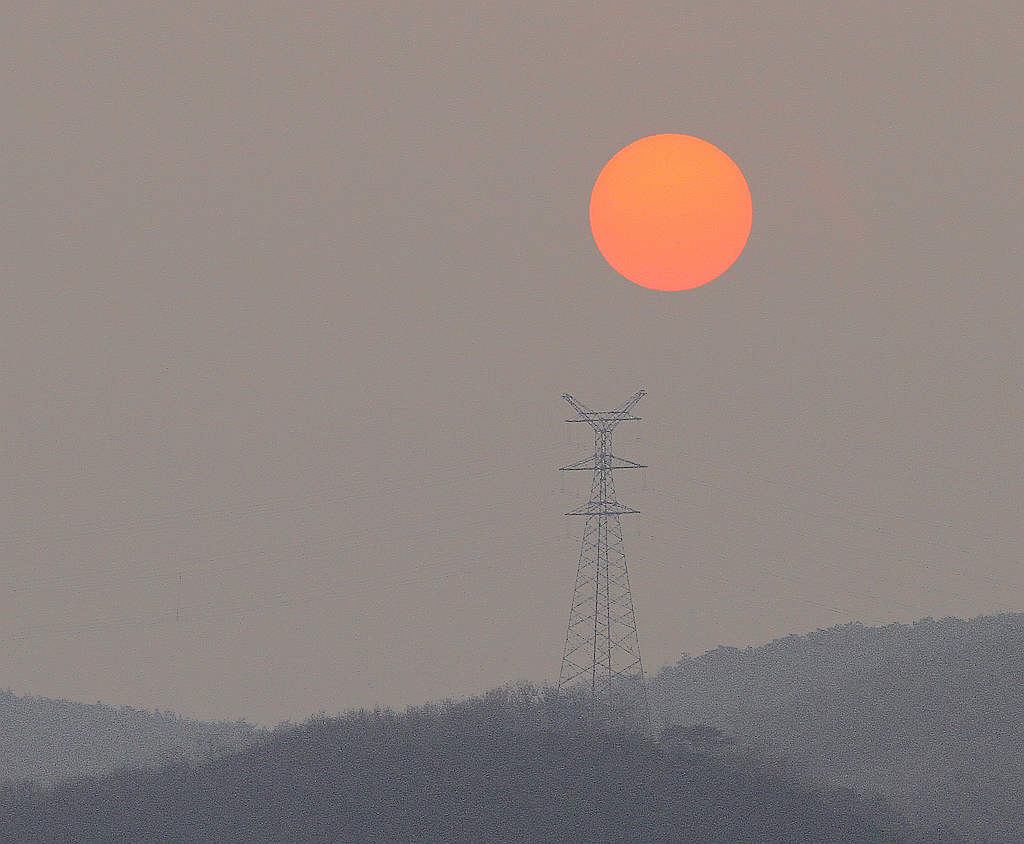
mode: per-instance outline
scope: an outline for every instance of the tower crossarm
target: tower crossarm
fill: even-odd
[[[640,390],[621,405],[614,412],[628,415],[632,409],[646,394],[646,390]]]
[[[560,467],[560,471],[593,471],[600,468],[611,469],[628,469],[647,468],[646,464],[640,464],[630,460],[612,455],[608,455],[608,466],[602,466],[598,465],[598,459],[594,456],[589,457],[577,462],[564,467]]]
[[[561,397],[580,414],[574,418],[565,421],[569,422],[587,422],[598,431],[609,431],[622,421],[640,421],[640,417],[632,415],[632,409],[646,393],[641,390],[615,410],[597,411],[592,410],[569,394],[565,392]]]
[[[602,516],[619,515],[638,514],[640,511],[628,507],[616,501],[600,502],[591,501],[585,505],[573,511],[566,513],[567,516]]]
[[[592,410],[568,393],[563,393],[562,398],[580,415],[575,419],[565,421],[587,422],[593,425],[596,416],[600,415],[600,412]]]

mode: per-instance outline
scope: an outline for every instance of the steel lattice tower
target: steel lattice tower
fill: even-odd
[[[646,393],[641,390],[613,411],[592,411],[567,393],[562,396],[579,414],[566,422],[590,424],[596,438],[593,456],[561,468],[561,471],[591,471],[593,475],[589,502],[566,515],[586,517],[559,679],[559,692],[574,687],[583,689],[589,698],[595,723],[608,727],[623,726],[650,730],[650,714],[624,548],[620,516],[640,512],[616,501],[613,470],[646,468],[641,464],[612,455],[612,431],[620,422],[640,420],[631,411]]]

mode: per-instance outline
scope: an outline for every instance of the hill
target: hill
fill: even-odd
[[[659,742],[636,734],[593,734],[584,729],[572,705],[551,695],[522,689],[497,691],[471,701],[424,707],[399,715],[389,711],[351,713],[339,718],[317,718],[298,728],[281,729],[234,754],[195,765],[177,764],[58,784],[52,791],[8,788],[0,798],[0,839],[24,842],[79,841],[357,842],[702,841],[756,842],[918,841],[885,801],[863,799],[845,790],[821,788],[743,753],[732,753],[685,730],[669,732]]]
[[[29,779],[41,783],[52,783],[63,778],[105,774],[117,768],[184,760],[201,760],[239,749],[254,739],[257,729],[244,721],[211,723],[185,719],[171,713],[151,712],[126,707],[116,708],[98,703],[92,705],[42,697],[18,696],[8,691],[0,691],[0,781]]]
[[[710,722],[760,753],[786,757],[824,782],[867,791],[879,790],[916,821],[937,819],[957,836],[978,841],[1021,841],[1024,824],[1024,806],[1019,799],[1024,773],[1024,614],[1006,614],[965,620],[950,618],[874,628],[855,624],[784,638],[755,649],[719,648],[696,658],[683,657],[674,667],[664,669],[651,681],[652,704],[662,723]]]

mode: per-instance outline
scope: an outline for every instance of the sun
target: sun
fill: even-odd
[[[715,145],[691,135],[664,133],[644,137],[623,148],[607,162],[594,183],[589,208],[591,229],[598,249],[609,264],[623,276],[642,287],[663,291],[679,291],[699,287],[719,277],[736,261],[748,241],[752,224],[752,199],[745,177],[733,160]]]

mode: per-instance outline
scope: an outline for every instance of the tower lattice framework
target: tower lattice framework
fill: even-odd
[[[620,469],[640,469],[645,465],[612,455],[612,430],[623,421],[640,421],[631,411],[646,393],[642,389],[613,411],[593,411],[567,393],[562,395],[579,416],[565,421],[589,424],[595,433],[594,455],[560,470],[593,472],[589,502],[565,515],[585,517],[585,521],[573,599],[570,611],[558,686],[559,691],[580,688],[590,702],[592,716],[599,725],[650,729],[650,714],[621,527],[621,516],[640,512],[620,503],[616,498],[613,471]]]

